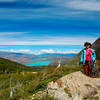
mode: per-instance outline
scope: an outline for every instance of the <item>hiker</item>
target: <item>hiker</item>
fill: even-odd
[[[82,50],[80,60],[81,66],[84,71],[84,72],[87,76],[92,77],[92,72],[95,67],[96,60],[96,56],[95,52],[91,47],[91,43],[89,42],[85,42],[84,44],[85,48]]]

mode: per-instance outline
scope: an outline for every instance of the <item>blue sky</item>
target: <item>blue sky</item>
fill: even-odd
[[[8,45],[10,46],[6,48],[7,51],[10,47],[11,44],[13,49],[14,45],[43,45],[43,47],[46,47],[46,45],[84,45],[82,44],[86,41],[90,41],[92,44],[99,36],[100,38],[100,0],[0,0],[0,45]],[[21,50],[22,50],[21,46],[19,46]],[[49,49],[51,48],[46,48]],[[77,46],[76,47],[77,50]]]

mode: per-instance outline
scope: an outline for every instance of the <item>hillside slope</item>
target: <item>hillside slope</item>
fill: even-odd
[[[26,71],[31,70],[32,72],[33,69],[29,67],[23,65],[14,61],[9,60],[4,58],[0,58],[0,73],[5,73],[16,72],[23,71],[28,70]]]
[[[100,60],[100,36],[92,45],[92,47],[95,51],[96,52],[97,60]]]

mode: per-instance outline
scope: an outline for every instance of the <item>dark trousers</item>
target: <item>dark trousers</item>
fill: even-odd
[[[84,71],[87,76],[92,77],[92,66],[91,61],[86,61],[84,67]]]

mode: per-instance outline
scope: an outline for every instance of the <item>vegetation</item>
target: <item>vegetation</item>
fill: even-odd
[[[34,100],[55,100],[53,98],[48,95],[44,96],[40,98],[36,97],[38,98],[34,98]]]
[[[24,71],[34,71],[33,68],[29,67],[26,66],[16,62],[3,58],[0,58],[0,74],[5,73],[12,73]]]
[[[61,66],[60,68],[56,69],[56,66],[46,67],[43,68],[45,69],[40,70],[36,73],[32,73],[32,69],[31,71],[27,70],[29,71],[18,70],[20,71],[16,70],[16,65],[19,63],[17,63],[13,62],[9,62],[9,60],[8,60],[6,61],[4,58],[3,60],[1,59],[2,63],[3,61],[4,60],[6,63],[8,61],[9,65],[9,67],[7,67],[7,69],[10,68],[11,66],[15,67],[15,69],[8,70],[10,71],[10,73],[6,73],[1,70],[2,68],[0,68],[0,69],[2,72],[0,75],[0,99],[5,100],[9,100],[10,98],[10,94],[11,90],[13,91],[12,100],[18,100],[22,98],[23,99],[25,99],[31,96],[39,91],[44,91],[42,90],[46,89],[48,82],[53,81],[55,81],[61,77],[65,75],[76,71],[80,71],[81,69],[79,65],[77,67],[76,65],[74,66],[69,64],[65,66]],[[19,68],[20,69],[25,68],[25,66],[21,65],[19,64]],[[98,60],[97,64],[99,65],[100,60],[99,62]],[[39,100],[37,97],[35,100]],[[23,67],[21,68],[20,68],[21,66]],[[48,96],[47,96],[48,98],[50,97]],[[65,67],[68,66],[70,67]],[[49,100],[51,99],[46,99]],[[6,70],[6,66],[5,69]],[[1,64],[0,66],[1,67]]]
[[[44,91],[42,90],[46,89],[47,83],[51,81],[55,81],[61,77],[65,75],[73,72],[81,70],[79,66],[73,67],[64,67],[62,66],[58,69],[56,69],[56,66],[46,67],[42,70],[38,71],[37,73],[33,73],[28,71],[29,72],[25,71],[24,72],[22,71],[27,69],[23,69],[26,67],[22,65],[8,60],[6,59],[2,59],[0,60],[1,64],[0,66],[0,70],[2,73],[0,75],[0,99],[4,100],[8,100],[10,99],[11,89],[13,93],[12,96],[12,100],[18,100],[22,98],[22,99],[26,99],[28,97],[39,91]],[[9,71],[11,73],[5,73],[5,70]],[[5,66],[4,70],[1,69],[3,69],[1,65]],[[11,70],[11,67],[15,67],[13,68]],[[3,63],[6,62],[6,64]],[[16,66],[17,64],[17,68]]]

